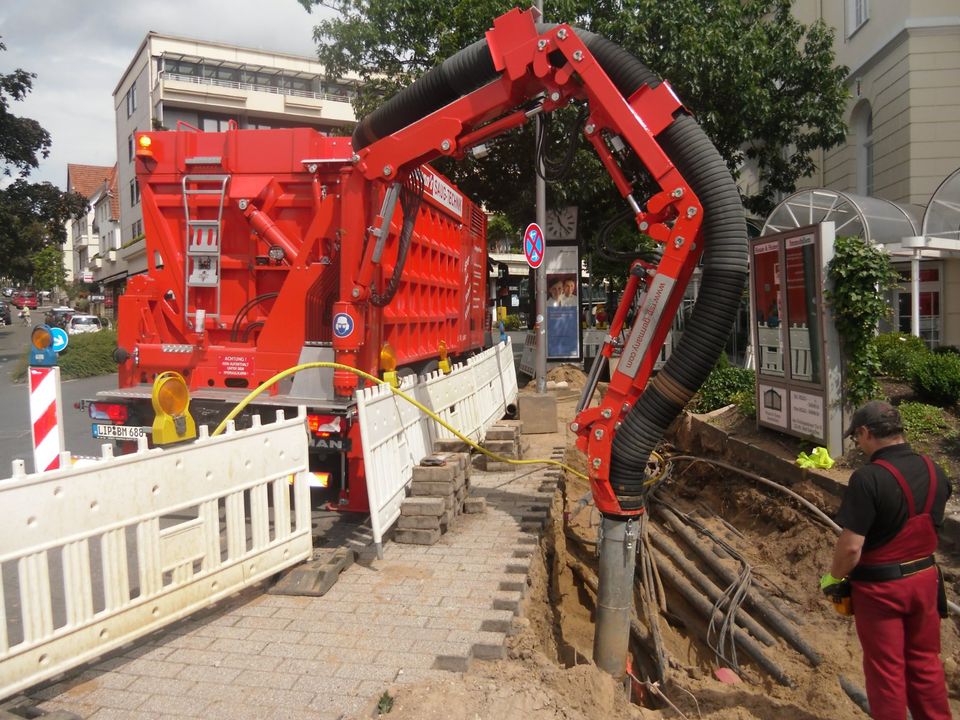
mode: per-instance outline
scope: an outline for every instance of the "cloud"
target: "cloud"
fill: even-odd
[[[117,158],[112,92],[148,31],[309,56],[316,54],[311,30],[321,17],[316,10],[309,15],[296,0],[166,0],[162,2],[107,0],[92,5],[74,0],[46,0],[35,2],[7,0],[0,21],[0,34],[8,51],[0,53],[0,74],[20,67],[37,75],[33,91],[24,102],[13,104],[13,113],[35,119],[50,132],[53,142],[50,155],[30,177],[33,181],[49,181],[64,188],[68,162],[111,166]]]

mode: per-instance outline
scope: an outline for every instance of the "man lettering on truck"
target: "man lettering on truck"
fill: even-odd
[[[945,504],[950,494],[950,484],[942,470],[926,457],[915,453],[904,439],[900,414],[891,404],[873,400],[856,411],[846,434],[852,437],[871,461],[853,473],[836,519],[843,529],[835,548],[830,572],[821,578],[820,589],[837,604],[849,594],[863,656],[866,690],[873,719],[903,720],[908,705],[914,720],[948,720],[952,717],[948,702],[943,667],[940,657],[940,618],[947,616],[943,580],[933,556],[937,546],[937,529],[943,522]]]

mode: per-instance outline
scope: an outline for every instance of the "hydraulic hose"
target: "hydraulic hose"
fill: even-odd
[[[460,440],[487,457],[499,462],[518,465],[551,465],[563,469],[584,480],[589,478],[571,466],[554,459],[534,459],[524,460],[505,457],[488,450],[461,433],[455,428],[446,422],[435,412],[390,383],[354,367],[334,362],[316,361],[296,365],[277,373],[245,396],[224,418],[210,435],[214,437],[224,432],[230,422],[236,418],[241,412],[261,394],[280,381],[292,375],[305,370],[320,368],[326,368],[347,371],[378,385],[387,385],[393,394],[416,407],[438,424],[453,434]]]
[[[699,294],[680,344],[622,422],[613,441],[610,472],[611,485],[623,510],[643,509],[650,487],[646,484],[645,469],[648,458],[666,430],[706,378],[723,349],[739,306],[748,271],[747,237],[744,214],[737,187],[717,150],[692,118],[681,114],[658,136],[658,142],[701,201],[703,208],[702,236],[704,244],[702,281]],[[485,39],[447,59],[360,121],[352,138],[357,150],[416,121],[497,77]],[[590,32],[573,28],[624,97],[629,97],[644,84],[654,87],[660,82],[650,70],[624,49]],[[547,32],[555,25],[540,24],[537,32]]]

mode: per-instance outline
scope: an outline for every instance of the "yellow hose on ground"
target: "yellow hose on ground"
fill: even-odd
[[[521,465],[534,464],[555,465],[584,480],[590,480],[587,476],[562,462],[550,459],[522,460],[507,458],[491,452],[480,446],[448,424],[431,410],[389,383],[359,369],[335,362],[315,361],[294,366],[276,374],[245,397],[224,419],[210,436],[217,436],[223,432],[228,422],[233,419],[260,394],[284,378],[303,370],[315,368],[330,368],[348,371],[374,383],[388,386],[394,394],[415,406],[462,441],[495,461]]]

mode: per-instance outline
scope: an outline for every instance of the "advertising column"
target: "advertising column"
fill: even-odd
[[[835,235],[833,223],[823,223],[761,238],[751,241],[751,310],[757,374],[757,424],[823,444],[832,455],[842,454],[842,407],[839,342],[823,295],[826,266],[832,256]]]

